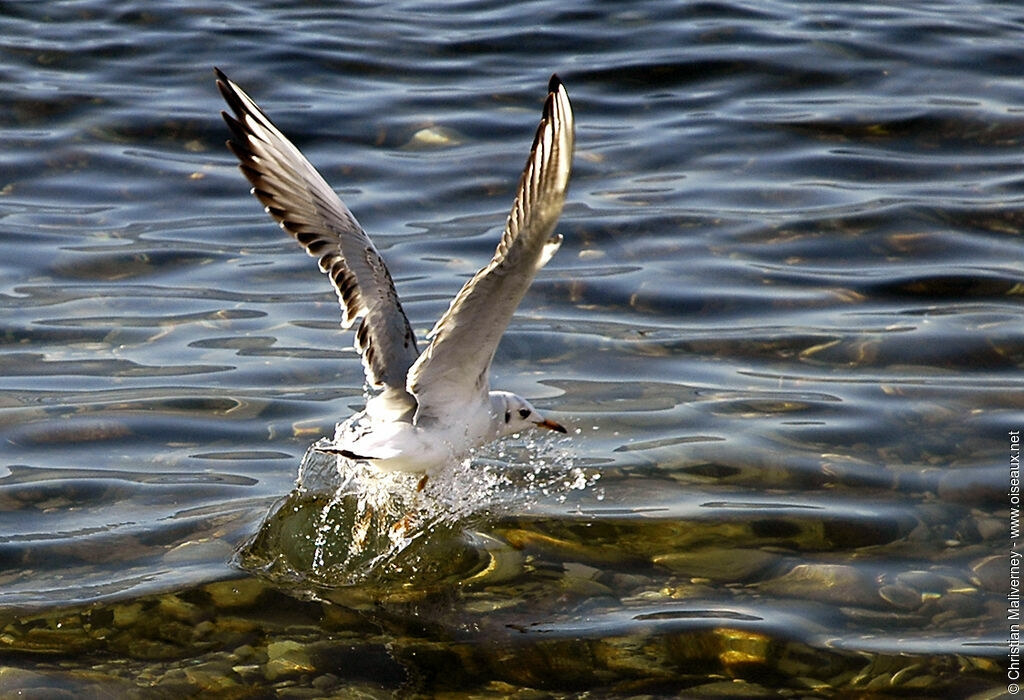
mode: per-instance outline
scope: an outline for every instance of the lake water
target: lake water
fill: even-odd
[[[1024,83],[1024,11],[1014,2],[596,2],[182,3],[14,2],[0,6],[0,607],[0,695],[103,697],[609,697],[994,698],[1007,689],[1011,432],[1024,428]],[[566,241],[521,305],[494,360],[493,384],[525,395],[572,429],[569,440],[498,445],[442,484],[468,500],[385,567],[342,584],[307,577],[308,548],[272,571],[275,553],[319,537],[319,557],[332,543],[322,519],[351,517],[350,502],[292,490],[305,449],[363,404],[363,374],[326,279],[251,197],[224,142],[214,64],[251,93],[338,190],[386,257],[414,329],[422,336],[496,245],[539,115],[548,76],[556,70],[567,85],[578,123],[575,171],[559,229]]]

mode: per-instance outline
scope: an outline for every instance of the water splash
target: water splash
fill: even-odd
[[[235,561],[246,568],[276,579],[328,588],[414,576],[429,571],[437,575],[439,557],[473,565],[472,558],[451,549],[457,541],[472,549],[467,530],[490,518],[529,509],[541,500],[564,501],[570,491],[591,488],[600,475],[576,466],[570,438],[531,436],[510,438],[475,450],[465,458],[430,474],[423,482],[421,473],[383,472],[366,463],[321,451],[328,443],[325,439],[309,447],[299,468],[295,489],[272,509],[255,537],[241,549]]]

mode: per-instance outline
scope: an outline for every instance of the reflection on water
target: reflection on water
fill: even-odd
[[[473,694],[490,698],[534,693],[717,697],[992,697],[1004,687],[1008,553],[1008,432],[1024,426],[1021,114],[1021,14],[1013,3],[631,3],[627,5],[481,4],[166,6],[85,2],[13,5],[0,12],[0,95],[0,442],[0,690],[92,696]],[[294,481],[305,450],[363,404],[362,369],[338,323],[337,299],[308,258],[253,205],[227,151],[210,64],[243,81],[339,190],[384,254],[416,332],[425,333],[463,282],[490,257],[538,110],[535,90],[556,70],[574,95],[579,153],[561,229],[566,241],[522,304],[495,358],[495,380],[578,431],[564,445],[499,445],[426,488],[389,483],[387,499],[407,498],[387,526],[360,503],[366,481]],[[257,574],[230,564],[245,543]],[[370,513],[361,550],[349,537]]]

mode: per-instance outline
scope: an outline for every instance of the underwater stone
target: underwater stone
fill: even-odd
[[[741,700],[745,698],[756,698],[777,697],[777,694],[762,686],[742,680],[737,679],[718,681],[687,689],[687,696],[694,698],[728,698],[736,700]]]
[[[450,128],[436,125],[431,125],[420,129],[414,133],[410,139],[402,148],[409,150],[421,150],[429,148],[451,147],[459,145],[463,141],[463,137],[456,131]]]
[[[273,681],[281,678],[314,671],[315,667],[310,658],[305,644],[292,640],[285,640],[277,642],[271,642],[267,647],[268,660],[264,672],[267,680]]]
[[[799,564],[779,578],[762,583],[759,587],[761,591],[781,595],[801,598],[842,605],[857,605],[868,606],[877,605],[880,601],[877,590],[872,580],[854,567],[845,564]]]
[[[247,578],[213,583],[207,585],[204,589],[210,597],[211,603],[220,610],[252,606],[267,588],[266,584],[254,578]]]
[[[239,684],[231,677],[232,673],[229,665],[221,661],[215,661],[196,666],[186,666],[183,670],[188,681],[203,692],[218,695],[238,688]]]
[[[1010,555],[992,555],[973,562],[970,567],[974,575],[971,580],[985,590],[997,593],[1005,593],[1008,582],[1008,574],[1010,567]]]
[[[1008,533],[1007,521],[999,518],[985,517],[981,517],[977,519],[975,524],[980,537],[986,541],[996,539],[1002,539],[1007,537]]]
[[[113,623],[115,627],[122,628],[130,627],[137,623],[144,606],[140,603],[136,602],[128,604],[118,604],[113,607]]]
[[[667,568],[676,573],[695,578],[705,578],[717,583],[726,582],[746,581],[783,560],[780,555],[753,549],[734,549],[720,548],[686,552],[675,552],[652,556],[654,563]]]
[[[199,606],[187,602],[175,595],[168,595],[160,598],[157,612],[160,616],[187,623],[194,625],[199,623],[205,617],[202,610]]]
[[[921,606],[922,601],[921,594],[909,586],[899,583],[882,586],[879,590],[879,594],[884,600],[897,607],[906,610],[911,610]]]
[[[923,593],[931,593],[936,594],[944,592],[948,587],[946,582],[937,574],[931,571],[915,570],[899,573],[896,577],[897,582],[913,588]]]

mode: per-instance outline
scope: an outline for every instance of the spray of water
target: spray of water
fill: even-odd
[[[368,464],[321,451],[324,441],[310,447],[301,463],[294,491],[269,515],[259,533],[239,556],[242,564],[288,580],[309,582],[321,586],[350,585],[391,575],[406,575],[426,563],[404,555],[413,543],[438,533],[461,533],[488,518],[529,510],[538,501],[562,502],[571,491],[592,487],[599,476],[575,465],[570,439],[531,435],[513,437],[479,449],[463,459],[430,474],[423,484],[420,474],[380,471]]]

